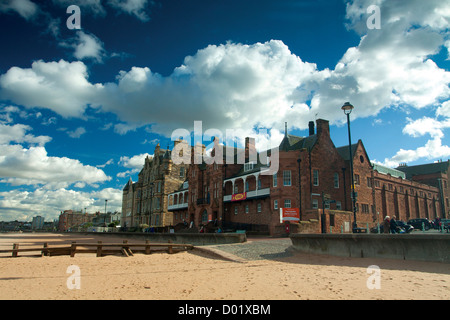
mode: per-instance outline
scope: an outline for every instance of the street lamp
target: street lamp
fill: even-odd
[[[343,106],[340,108],[343,110],[347,117],[348,131],[349,145],[350,167],[351,173],[350,171],[351,177],[351,190],[352,208],[354,217],[353,228],[353,229],[357,228],[356,215],[356,194],[354,188],[354,180],[353,163],[353,159],[351,145],[350,119],[350,114],[354,108],[355,107],[348,102],[345,102]]]
[[[107,206],[107,201],[109,200],[105,199],[105,216],[107,212],[106,210]]]

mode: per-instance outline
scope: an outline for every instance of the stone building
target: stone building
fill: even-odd
[[[138,176],[138,181],[133,183],[131,178],[125,186],[123,190],[122,211],[122,223],[124,227],[141,227],[145,225],[157,228],[173,225],[173,217],[172,213],[168,211],[168,195],[179,188],[180,184],[184,182],[188,173],[189,165],[185,164],[175,164],[172,160],[172,151],[168,149],[161,149],[159,143],[155,148],[153,157],[146,157],[143,167]],[[178,140],[174,142],[174,148],[180,143],[187,143]]]
[[[78,211],[69,210],[65,210],[59,215],[58,224],[58,229],[60,232],[64,232],[69,231],[73,228],[78,226],[84,223],[87,223],[92,222],[96,215],[94,214],[82,213],[84,212]]]

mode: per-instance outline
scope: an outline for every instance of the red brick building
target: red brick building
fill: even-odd
[[[317,131],[313,122],[309,123],[309,135],[305,137],[294,136],[287,133],[278,148],[279,170],[273,175],[262,174],[268,166],[258,161],[265,153],[256,154],[254,138],[246,138],[245,149],[226,148],[222,159],[229,150],[234,152],[234,163],[191,164],[189,170],[188,187],[169,194],[169,203],[173,199],[172,206],[180,204],[180,198],[185,202],[176,208],[169,205],[169,210],[174,213],[174,225],[183,221],[199,226],[215,220],[224,229],[244,229],[248,231],[265,232],[273,235],[286,233],[285,223],[280,223],[280,208],[299,208],[301,223],[290,223],[290,232],[342,232],[351,232],[351,226],[354,221],[351,194],[350,158],[348,146],[336,148],[330,137],[329,121],[321,119],[316,120]],[[359,227],[371,227],[388,215],[405,221],[412,218],[421,217],[432,219],[440,215],[442,198],[438,187],[407,179],[402,171],[372,164],[361,140],[351,146],[354,175],[354,187],[357,194],[356,209],[356,221]],[[273,149],[266,154],[276,154]]]

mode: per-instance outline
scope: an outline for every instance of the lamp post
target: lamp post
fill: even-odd
[[[350,119],[350,114],[352,111],[354,107],[349,102],[345,102],[345,104],[340,108],[343,110],[347,117],[348,130],[349,146],[350,165],[351,185],[351,191],[352,207],[354,219],[353,225],[353,229],[357,228],[356,215],[356,196],[354,188],[354,180],[353,163],[353,159],[351,145]]]
[[[106,210],[107,206],[107,201],[109,200],[105,199],[105,216],[107,212]]]

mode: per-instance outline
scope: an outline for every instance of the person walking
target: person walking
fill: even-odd
[[[390,233],[394,234],[397,233],[397,224],[395,218],[397,217],[394,215],[390,220],[389,224],[390,222]]]
[[[390,217],[388,216],[386,216],[383,222],[383,233],[388,234],[390,229]]]

